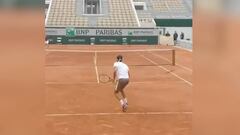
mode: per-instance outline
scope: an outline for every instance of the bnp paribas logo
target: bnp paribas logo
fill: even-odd
[[[72,37],[76,36],[76,29],[72,27],[68,27],[67,29],[66,27],[66,36]]]

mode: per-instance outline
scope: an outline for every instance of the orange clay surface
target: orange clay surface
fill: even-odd
[[[47,135],[192,135],[192,52],[185,50],[169,46],[122,46],[98,46],[50,45],[46,47],[46,64],[45,68],[46,78],[46,121]],[[129,65],[131,77],[129,85],[125,88],[129,104],[127,112],[121,112],[120,104],[115,98],[113,94],[114,85],[110,83],[103,84],[99,82],[98,75],[103,73],[112,76],[112,66],[115,60],[116,54],[122,54],[124,58],[124,62]],[[173,66],[168,62],[172,60],[170,53],[149,51],[141,52],[128,52],[116,53],[111,51],[116,50],[136,50],[159,49],[168,49],[176,49],[176,65]],[[79,52],[84,50],[92,52]],[[105,53],[100,51],[110,51]]]

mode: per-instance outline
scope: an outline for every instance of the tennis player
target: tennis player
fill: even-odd
[[[121,108],[122,106],[122,111],[125,112],[127,110],[128,104],[126,96],[124,92],[124,88],[128,85],[129,81],[130,74],[129,72],[129,68],[124,62],[123,64],[123,59],[122,55],[118,55],[117,57],[117,61],[115,62],[113,66],[114,70],[113,75],[113,80],[116,81],[116,85],[114,93],[116,97],[120,102]]]

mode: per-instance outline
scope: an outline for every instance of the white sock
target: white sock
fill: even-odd
[[[127,100],[127,98],[124,98],[124,103],[128,103]]]
[[[120,101],[121,106],[122,105],[124,105],[124,100],[122,98]]]

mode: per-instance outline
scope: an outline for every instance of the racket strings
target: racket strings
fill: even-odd
[[[100,82],[104,83],[111,82],[112,81],[111,77],[107,76],[109,75],[103,74],[98,76],[100,77],[99,78]]]

